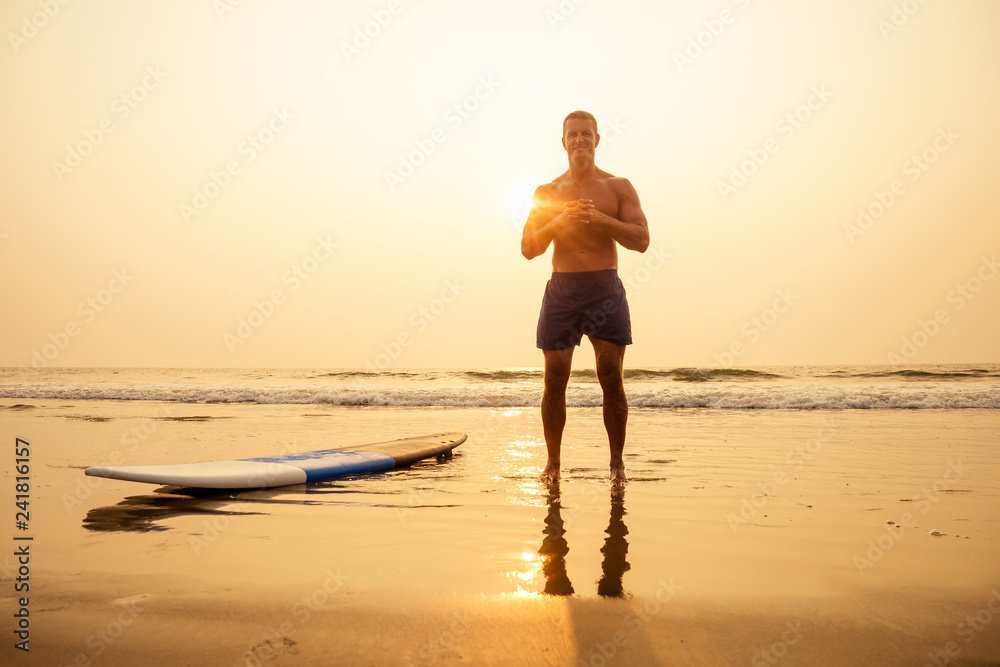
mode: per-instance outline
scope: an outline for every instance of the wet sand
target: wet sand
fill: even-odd
[[[538,410],[363,408],[115,402],[7,401],[0,407],[5,443],[23,437],[31,442],[30,654],[14,649],[16,555],[5,548],[0,606],[6,621],[3,664],[87,665],[516,664],[984,665],[1000,662],[1000,420],[993,411],[782,411],[632,410],[627,464],[632,481],[622,495],[609,489],[600,410],[570,410],[562,483],[549,489],[534,481],[545,459]],[[458,429],[471,435],[454,459],[370,477],[280,489],[194,495],[153,486],[84,477],[82,467],[103,463],[144,464],[250,457],[441,431]],[[8,545],[14,545],[13,446],[3,467]]]

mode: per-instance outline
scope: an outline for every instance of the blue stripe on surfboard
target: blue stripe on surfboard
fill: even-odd
[[[305,453],[243,459],[248,461],[285,464],[300,468],[305,471],[308,481],[319,481],[349,475],[376,472],[392,469],[396,464],[395,459],[389,455],[371,452],[336,450],[321,450]]]

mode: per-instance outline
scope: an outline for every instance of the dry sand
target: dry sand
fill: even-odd
[[[400,665],[415,664],[582,665],[1000,665],[1000,420],[993,411],[632,411],[628,465],[633,480],[622,498],[608,490],[599,410],[571,409],[559,496],[533,481],[543,461],[537,409],[380,409],[35,401],[27,409],[7,400],[0,410],[5,453],[3,504],[8,546],[0,559],[4,665]],[[369,441],[445,429],[471,433],[459,457],[387,475],[315,486],[196,497],[158,493],[156,487],[106,480],[89,486],[81,467],[119,458],[125,463],[177,462],[254,456]],[[15,649],[17,563],[14,536],[30,533],[30,654]],[[14,438],[31,441],[31,524],[25,533],[14,529]],[[547,587],[573,595],[545,595]]]

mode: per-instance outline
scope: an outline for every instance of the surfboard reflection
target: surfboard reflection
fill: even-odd
[[[168,530],[167,526],[159,524],[163,520],[174,517],[188,515],[232,515],[261,514],[261,512],[235,511],[210,507],[209,503],[218,505],[218,493],[207,498],[196,495],[163,495],[159,496],[147,495],[126,497],[116,505],[92,508],[83,521],[83,528],[93,531],[133,532],[150,532]]]
[[[215,489],[169,486],[158,487],[150,494],[130,496],[113,505],[90,509],[83,521],[83,528],[94,531],[144,532],[168,530],[167,520],[178,516],[195,515],[225,516],[258,514],[274,514],[279,506],[292,505],[355,505],[369,507],[375,506],[409,510],[419,507],[451,507],[455,505],[418,505],[402,498],[408,491],[395,487],[371,485],[377,475],[367,475],[369,483],[364,486],[355,485],[353,476],[328,481],[271,488],[245,489]],[[386,501],[385,494],[400,499],[395,503]],[[392,471],[400,476],[409,469]]]
[[[561,501],[558,481],[548,485],[547,502],[548,511],[544,522],[543,539],[539,552],[543,557],[542,571],[545,577],[544,594],[567,596],[575,592],[566,570],[566,558],[569,548],[565,535],[566,529],[561,513]],[[603,555],[602,566],[602,575],[597,584],[597,594],[606,597],[624,597],[624,590],[622,581],[625,572],[631,568],[627,560],[628,544],[627,539],[628,529],[625,524],[624,489],[617,487],[612,489],[609,525],[605,532],[607,537],[601,551]]]

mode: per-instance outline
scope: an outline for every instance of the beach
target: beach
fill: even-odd
[[[1000,665],[1000,414],[994,409],[803,409],[632,408],[625,459],[631,483],[620,493],[607,485],[607,446],[599,407],[569,407],[561,481],[553,488],[536,481],[545,459],[539,409],[531,405],[348,405],[317,402],[211,402],[85,398],[82,390],[44,399],[35,384],[8,378],[0,408],[5,443],[4,484],[8,548],[3,559],[4,664],[85,665],[419,665],[424,664],[653,665]],[[425,460],[408,469],[277,489],[201,492],[83,476],[86,466],[195,462],[341,447],[441,431],[462,431],[470,436],[450,460]],[[19,437],[30,446],[30,521],[26,530],[15,529],[14,444]],[[14,592],[20,564],[14,549],[30,544],[30,591]],[[29,611],[30,653],[15,648],[18,611]],[[119,391],[128,383],[108,377],[86,377],[87,391]],[[782,393],[771,378],[743,390]],[[996,396],[992,379],[974,389]],[[271,394],[292,389],[261,380]]]
[[[837,2],[399,2],[88,2],[17,0],[0,5],[9,53],[2,61],[5,192],[0,208],[5,323],[0,335],[0,667],[553,666],[1000,667],[1000,200],[994,193],[1000,149],[1000,1],[844,0]],[[557,482],[552,412],[542,419],[543,365],[550,374],[546,406],[568,406]],[[629,410],[623,446],[619,363]]]

